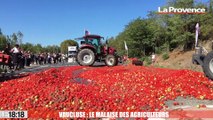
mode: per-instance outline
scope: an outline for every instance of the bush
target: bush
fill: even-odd
[[[161,54],[162,53],[162,49],[158,47],[155,48],[155,53],[157,54]]]
[[[147,57],[142,57],[138,60],[145,61],[145,58]]]
[[[150,56],[147,56],[140,58],[141,61],[145,61],[145,66],[150,65],[152,63],[151,58]]]
[[[156,54],[160,54],[164,52],[169,50],[169,45],[165,43],[164,45],[163,43],[163,45],[159,47],[155,47],[155,52]]]
[[[162,60],[167,60],[169,58],[169,54],[167,53],[163,53],[162,58],[164,59]]]

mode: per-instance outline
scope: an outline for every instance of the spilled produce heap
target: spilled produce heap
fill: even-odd
[[[60,116],[56,111],[149,111],[160,110],[169,107],[165,105],[165,101],[174,99],[179,96],[186,97],[190,96],[199,99],[213,100],[213,83],[204,76],[203,73],[186,70],[175,70],[158,68],[139,66],[127,66],[105,67],[96,68],[77,66],[70,67],[53,68],[40,72],[29,75],[25,77],[10,80],[0,83],[0,110],[28,110],[28,116],[31,118],[52,118]],[[74,74],[77,71],[82,71]]]

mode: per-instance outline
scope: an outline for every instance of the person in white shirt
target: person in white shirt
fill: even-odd
[[[13,62],[15,69],[19,69],[19,60],[20,62],[19,57],[21,55],[19,46],[17,43],[14,48],[11,49],[12,56],[13,60]]]
[[[152,62],[152,64],[153,66],[156,60],[156,56],[153,52],[151,56]]]
[[[15,54],[15,53],[19,53],[20,52],[19,47],[19,45],[17,43],[14,48],[11,49],[11,52]]]

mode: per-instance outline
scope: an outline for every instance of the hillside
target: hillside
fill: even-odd
[[[162,59],[162,55],[158,56],[156,64],[157,66],[162,67],[174,69],[188,69],[196,71],[198,71],[202,72],[202,68],[201,66],[192,64],[192,53],[193,55],[194,51],[181,52],[175,51],[177,52],[173,52],[169,53],[169,59],[165,60]]]
[[[157,57],[156,66],[168,68],[175,69],[188,69],[196,71],[202,72],[202,67],[198,65],[192,64],[192,56],[194,52],[194,50],[183,52],[181,50],[177,50],[177,49],[169,53],[169,59],[165,60],[162,59],[162,55],[158,55]],[[211,41],[207,41],[209,42],[203,42],[202,45],[203,46],[208,50],[206,51],[211,51]]]

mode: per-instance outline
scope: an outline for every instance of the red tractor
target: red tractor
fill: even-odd
[[[110,47],[109,48],[107,44],[107,40],[105,45],[102,44],[102,41],[104,38],[98,35],[86,35],[81,38],[77,38],[78,46],[77,54],[76,59],[79,64],[83,66],[91,66],[93,65],[95,61],[104,61],[107,66],[116,66],[118,63],[118,57],[114,48]]]

